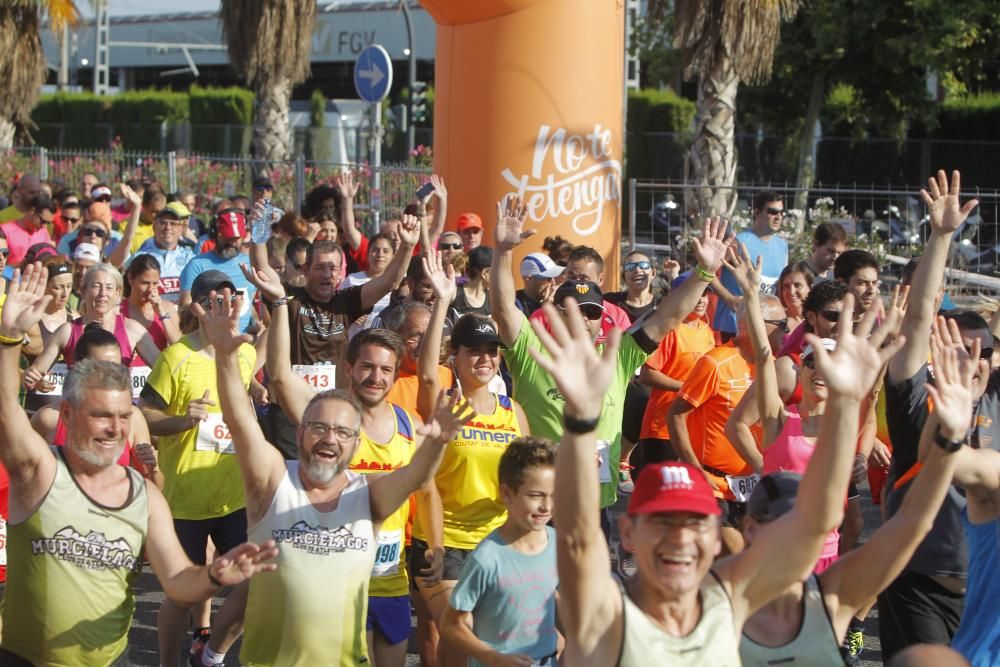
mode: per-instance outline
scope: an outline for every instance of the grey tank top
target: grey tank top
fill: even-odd
[[[835,635],[830,617],[825,605],[817,576],[812,574],[804,584],[803,615],[798,634],[788,643],[779,647],[772,647],[759,644],[744,633],[741,638],[739,650],[744,667],[769,667],[779,665],[783,667],[843,667],[844,661],[839,649],[839,642]]]
[[[701,585],[700,592],[702,609],[700,618],[693,631],[683,637],[676,637],[668,634],[652,621],[629,597],[625,588],[621,587],[624,610],[624,622],[623,643],[618,663],[618,667],[648,667],[652,664],[673,665],[684,665],[688,667],[737,667],[741,665],[739,651],[739,634],[734,622],[732,605],[728,594],[714,573],[710,572]]]

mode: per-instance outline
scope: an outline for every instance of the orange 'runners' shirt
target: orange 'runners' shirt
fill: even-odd
[[[725,435],[725,426],[729,416],[752,384],[755,372],[754,367],[747,363],[733,343],[729,342],[713,349],[698,359],[678,395],[696,408],[686,416],[690,441],[695,455],[701,464],[729,474],[739,476],[752,474],[753,470],[736,451]],[[716,495],[730,500],[734,498],[724,477],[709,473],[717,486]]]
[[[685,322],[668,333],[661,341],[656,352],[647,360],[645,365],[669,377],[683,382],[688,376],[698,359],[712,349],[715,345],[714,334],[705,317],[701,317],[691,314]],[[677,392],[663,389],[654,389],[651,394],[643,416],[640,438],[669,439],[667,420],[667,414]]]

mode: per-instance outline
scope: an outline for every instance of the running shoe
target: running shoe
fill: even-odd
[[[841,647],[841,653],[845,663],[846,667],[860,667],[864,664],[861,655],[864,649],[864,641],[863,628],[860,624],[855,625],[853,621],[845,637],[843,645]]]
[[[190,648],[191,659],[190,664],[198,667],[202,666],[201,657],[205,647],[208,643],[210,636],[210,628],[205,627],[195,629],[192,634],[192,642]]]
[[[620,462],[618,474],[619,478],[618,489],[620,493],[629,494],[633,493],[634,489],[634,483],[631,474],[631,466],[626,462]]]

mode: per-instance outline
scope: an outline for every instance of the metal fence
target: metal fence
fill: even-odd
[[[172,151],[167,153],[113,150],[48,149],[40,147],[16,148],[0,157],[0,182],[11,183],[16,174],[31,172],[56,185],[78,189],[85,173],[92,173],[107,184],[137,178],[160,183],[168,192],[191,191],[198,196],[199,208],[208,208],[214,199],[250,194],[252,180],[266,171],[275,187],[275,204],[289,210],[299,210],[307,191],[320,184],[329,183],[344,170],[353,170],[359,175],[360,187],[355,204],[358,218],[367,232],[373,232],[380,219],[395,215],[415,198],[415,192],[430,177],[430,168],[405,164],[384,164],[376,170],[364,163],[335,162],[310,160],[300,157],[293,160],[266,162],[247,157],[232,157],[201,155],[185,155]]]
[[[787,213],[781,235],[788,238],[793,262],[804,258],[811,249],[812,229],[820,222],[835,222],[844,226],[852,246],[868,249],[884,263],[887,278],[891,280],[909,259],[920,255],[929,233],[927,213],[919,194],[919,187],[890,187],[884,188],[849,186],[815,187],[806,192],[789,185],[745,184],[734,187],[737,204],[731,223],[737,232],[752,225],[751,203],[755,193],[772,190],[783,196]],[[625,242],[626,247],[686,261],[691,237],[700,230],[701,212],[696,209],[695,184],[630,179],[628,185],[628,212]],[[949,263],[950,286],[953,290],[968,293],[1000,294],[1000,191],[964,188],[963,199],[978,198],[979,204],[956,235]],[[803,210],[793,207],[796,200],[808,202]]]

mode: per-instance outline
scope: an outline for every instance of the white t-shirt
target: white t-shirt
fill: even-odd
[[[378,315],[389,305],[390,301],[391,292],[384,295],[374,306],[371,312],[367,317],[363,325],[352,323],[348,329],[348,339],[352,338],[363,329],[368,328]],[[363,285],[370,281],[371,277],[364,271],[360,271],[348,275],[341,283],[338,288],[343,289],[350,287]]]

